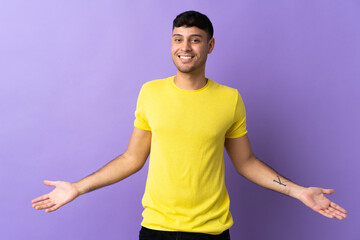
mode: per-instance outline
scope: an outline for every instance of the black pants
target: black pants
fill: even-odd
[[[201,233],[180,232],[162,231],[154,230],[143,227],[140,229],[139,240],[230,240],[229,230],[224,231],[224,232],[219,235],[213,235]]]

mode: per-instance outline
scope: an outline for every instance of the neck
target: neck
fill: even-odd
[[[193,90],[197,90],[202,88],[207,84],[207,80],[205,77],[205,72],[197,73],[184,73],[177,71],[177,74],[174,79],[174,83],[180,88],[186,90],[192,91]]]

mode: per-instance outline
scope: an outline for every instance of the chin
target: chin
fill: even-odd
[[[179,72],[184,73],[190,73],[194,72],[195,69],[191,68],[192,69],[177,68]]]
[[[183,73],[190,73],[196,70],[196,67],[192,66],[187,66],[189,67],[183,66],[175,65],[178,71],[182,72]]]

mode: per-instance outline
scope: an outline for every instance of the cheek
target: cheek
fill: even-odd
[[[206,56],[208,53],[208,48],[207,47],[203,47],[199,49],[198,48],[198,52],[202,55],[200,56]]]
[[[171,54],[174,55],[176,54],[177,50],[176,48],[172,46],[171,49]]]
[[[177,51],[177,50],[179,47],[177,44],[171,43],[170,48],[171,48],[171,52],[173,52]]]

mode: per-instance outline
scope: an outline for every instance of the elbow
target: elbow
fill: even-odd
[[[137,172],[141,170],[145,164],[146,160],[144,161],[140,162],[142,163],[135,164],[134,168],[134,172]]]
[[[244,176],[248,175],[248,172],[253,168],[254,164],[256,164],[259,160],[253,155],[249,157],[236,162],[235,164],[234,162],[235,167],[237,171],[240,175]]]
[[[132,173],[133,173],[137,172],[141,170],[145,164],[147,159],[147,156],[146,158],[143,156],[131,155],[127,153],[124,153],[123,155],[126,160],[128,168],[129,168]]]

